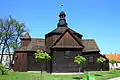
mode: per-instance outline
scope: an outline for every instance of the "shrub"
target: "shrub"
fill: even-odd
[[[3,64],[0,64],[0,71],[2,75],[7,75],[8,71]]]
[[[79,55],[74,58],[74,62],[78,64],[79,66],[79,73],[81,70],[80,69],[83,63],[84,64],[86,62],[86,58],[85,58],[82,56]]]

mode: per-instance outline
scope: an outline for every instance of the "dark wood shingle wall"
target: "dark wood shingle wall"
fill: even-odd
[[[81,51],[74,51],[68,50],[60,51],[56,50],[58,51],[53,51],[52,54],[53,54],[52,57],[53,57],[52,62],[52,72],[78,72],[78,66],[75,62],[74,64],[74,57],[78,55],[78,54],[81,55]]]
[[[18,52],[20,53],[15,53],[14,61],[15,61],[13,68],[14,71],[27,71],[27,53],[22,53]]]

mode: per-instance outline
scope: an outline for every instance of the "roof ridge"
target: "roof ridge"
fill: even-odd
[[[96,41],[94,39],[81,39],[84,40],[93,40]]]
[[[41,39],[46,40],[43,38],[30,38],[33,39]]]
[[[103,54],[106,55],[120,55],[119,53],[117,54]]]

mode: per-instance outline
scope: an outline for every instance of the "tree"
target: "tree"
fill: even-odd
[[[10,65],[12,63],[11,58],[11,54],[10,56],[11,52],[12,52],[19,47],[20,42],[20,38],[23,34],[23,33],[27,31],[25,27],[24,23],[20,22],[15,19],[14,19],[10,16],[7,18],[0,19],[0,47],[2,54],[0,62],[2,62],[3,55],[5,51],[9,54],[10,61]]]
[[[102,72],[103,65],[106,64],[106,59],[102,57],[98,58],[97,57],[97,62],[100,63],[101,69]]]
[[[115,60],[111,60],[110,62],[115,69],[114,63],[115,64],[116,63],[117,65],[117,61]]]
[[[2,62],[3,55],[5,48],[5,43],[3,43],[4,41],[4,36],[5,38],[4,31],[5,33],[4,28],[4,23],[2,19],[0,19],[0,52],[2,52],[0,63]]]
[[[86,58],[85,58],[82,56],[79,55],[74,58],[74,62],[78,64],[79,66],[79,73],[81,69],[81,67],[84,63],[85,61],[86,63]]]
[[[51,55],[50,57],[48,53],[47,55],[47,53],[40,50],[37,50],[35,54],[36,63],[37,62],[47,62],[51,59]],[[42,72],[43,66],[41,66],[41,80],[42,78]]]

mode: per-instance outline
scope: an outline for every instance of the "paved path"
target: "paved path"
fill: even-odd
[[[120,77],[115,78],[109,79],[110,80],[120,80]]]
[[[85,74],[83,73],[52,73],[50,74],[57,75],[68,75],[79,74]]]

